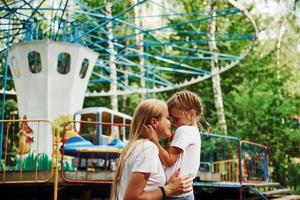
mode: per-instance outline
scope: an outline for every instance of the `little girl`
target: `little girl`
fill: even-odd
[[[165,171],[167,180],[171,177],[169,176],[179,168],[183,175],[190,175],[193,180],[195,178],[199,168],[200,162],[201,140],[199,129],[202,130],[202,124],[204,121],[206,125],[208,125],[203,116],[203,107],[202,102],[199,96],[192,92],[188,91],[180,91],[172,96],[167,102],[168,106],[169,114],[171,118],[172,123],[176,128],[175,135],[167,152],[158,142],[158,138],[154,132],[153,127],[145,126],[146,131],[148,135],[149,139],[155,143],[159,150],[159,157],[161,161],[166,168]],[[179,195],[169,197],[168,199],[182,199],[193,200],[194,198],[193,191],[192,191]],[[198,128],[197,124],[201,126]]]

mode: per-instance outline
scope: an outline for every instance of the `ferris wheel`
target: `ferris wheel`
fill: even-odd
[[[253,46],[257,30],[255,24],[246,10],[234,0],[219,1],[213,10],[204,0],[202,5],[185,6],[181,1],[151,0],[119,0],[113,1],[105,0],[101,1],[67,0],[23,0],[9,1],[1,0],[0,5],[0,53],[2,62],[1,66],[2,92],[14,94],[14,90],[9,90],[9,82],[13,80],[7,66],[7,54],[10,47],[17,43],[38,40],[47,40],[79,44],[83,45],[95,51],[99,54],[88,85],[86,96],[100,96],[123,95],[141,93],[161,92],[183,87],[202,81],[211,77],[216,73],[221,73],[235,66],[249,54]],[[210,72],[210,60],[217,60],[220,69],[216,72]],[[213,32],[208,31],[208,25],[212,19],[218,23],[217,29]],[[208,46],[212,41],[218,47],[217,51],[211,51]],[[231,50],[234,45],[235,51]]]

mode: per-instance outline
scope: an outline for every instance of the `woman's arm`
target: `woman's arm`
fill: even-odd
[[[162,199],[162,193],[160,190],[156,190],[149,192],[145,192],[144,189],[149,178],[150,174],[151,173],[147,173],[133,172],[130,176],[128,182],[127,187],[125,191],[124,198],[124,200],[144,200],[149,199],[158,200]]]
[[[156,189],[155,190],[146,192],[144,189],[149,178],[150,174],[151,173],[147,173],[133,172],[130,176],[128,182],[127,187],[125,191],[124,198],[124,200],[149,200],[147,199],[156,200],[161,200],[163,196],[163,194],[160,188]],[[185,193],[191,191],[192,191],[192,181],[190,177],[189,176],[185,176],[183,177],[179,175],[179,170],[177,170],[171,177],[168,183],[164,187],[167,196],[168,196]]]

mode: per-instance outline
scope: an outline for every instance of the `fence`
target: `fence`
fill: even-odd
[[[38,183],[53,182],[54,186],[54,190],[57,195],[58,180],[75,184],[79,183],[90,184],[110,184],[113,180],[118,158],[127,141],[129,133],[129,125],[124,123],[111,123],[84,121],[71,121],[66,123],[63,130],[56,128],[51,121],[41,119],[39,120],[26,120],[4,120],[0,121],[3,132],[3,136],[2,161],[0,165],[0,184],[11,183]],[[268,182],[268,165],[267,146],[243,140],[235,137],[213,134],[201,134],[201,143],[202,141],[199,173],[195,181],[212,183],[238,184],[264,182]]]
[[[201,162],[199,171],[197,179],[198,181],[219,182],[235,183],[258,182],[264,182],[268,181],[268,174],[267,147],[264,145],[242,140],[236,137],[212,134],[202,134],[201,137],[202,142],[201,155]]]
[[[0,183],[22,183],[47,182],[52,178],[55,165],[55,154],[56,147],[55,142],[55,130],[51,121],[41,119],[33,120],[26,120],[2,120],[1,122],[3,139],[2,160],[0,167]]]

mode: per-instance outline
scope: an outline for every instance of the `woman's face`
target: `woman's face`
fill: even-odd
[[[171,135],[171,123],[169,119],[168,118],[169,114],[167,110],[163,113],[163,114],[161,118],[158,120],[158,124],[155,130],[157,134],[158,138],[166,137],[170,137]]]

